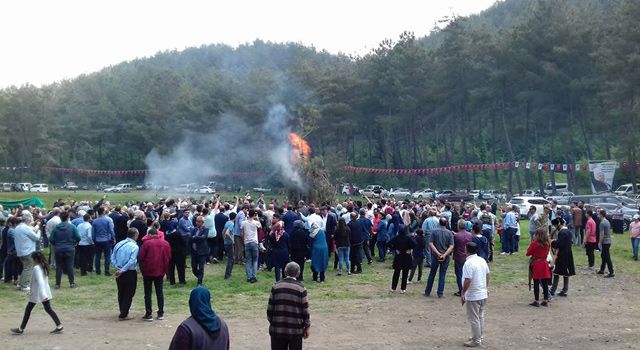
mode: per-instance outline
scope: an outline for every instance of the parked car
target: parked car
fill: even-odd
[[[566,205],[570,203],[569,200],[572,197],[576,195],[572,192],[563,192],[553,196],[547,196],[546,199],[549,200],[554,200],[560,205]]]
[[[481,192],[480,190],[472,190],[468,193],[473,197],[474,200],[479,199]]]
[[[377,197],[386,196],[388,195],[388,191],[381,186],[377,185],[368,185],[365,189],[361,191],[361,194],[365,196],[372,197]]]
[[[348,196],[354,196],[359,194],[360,192],[359,188],[357,186],[350,184],[342,184],[341,189],[341,195]]]
[[[438,197],[437,195],[438,199],[440,196],[453,194],[455,192],[452,190],[445,189],[447,190],[443,190],[438,192]]]
[[[115,186],[104,189],[104,192],[109,193],[123,193],[130,192],[132,189],[132,185],[127,183],[122,183],[124,184],[119,184]]]
[[[165,191],[169,190],[169,187],[165,185],[156,184],[152,183],[148,183],[147,182],[146,187],[148,190],[159,191]]]
[[[414,192],[412,196],[417,199],[430,198],[435,198],[435,196],[439,193],[433,189],[427,188]]]
[[[208,186],[201,186],[197,191],[197,193],[202,194],[211,194],[215,193],[215,189],[212,188]]]
[[[456,202],[473,201],[473,196],[468,193],[464,192],[455,192],[451,190],[445,190],[441,192],[440,192],[437,198],[443,201],[452,202]]]
[[[253,190],[253,191],[262,193],[266,193],[271,191],[271,189],[270,188],[256,187],[255,187],[251,189]]]
[[[175,188],[175,192],[180,193],[188,193],[193,192],[194,186],[195,188],[194,184],[180,184]]]
[[[29,189],[31,189],[31,183],[27,182],[21,182],[16,184],[16,188],[18,192],[29,192]]]
[[[620,195],[628,195],[633,194],[633,184],[629,183],[628,184],[624,184],[618,187],[614,192],[615,194]],[[639,191],[640,189],[640,184],[636,184],[636,187]]]
[[[30,188],[30,192],[47,193],[49,192],[48,185],[46,184],[35,184]]]
[[[106,184],[101,182],[95,187],[97,191],[103,191],[108,188],[113,186]]]
[[[623,219],[623,223],[624,231],[628,231],[630,224],[633,220],[633,216],[639,213],[637,207],[636,209],[627,207],[621,207],[617,204],[611,203],[597,203],[592,205],[597,208],[605,209],[607,212],[607,217],[611,222],[613,214],[618,210],[622,211]]]
[[[67,190],[76,191],[78,190],[78,186],[73,182],[65,182],[64,186],[63,184],[63,189]]]
[[[637,201],[631,198],[624,196],[619,196],[608,193],[600,193],[602,194],[588,195],[579,195],[570,197],[569,202],[579,202],[581,201],[586,204],[607,203],[621,204],[622,206],[633,207],[637,207],[638,205]]]
[[[0,191],[5,192],[9,192],[13,191],[13,188],[12,183],[2,183],[0,187]]]
[[[482,200],[486,200],[495,199],[496,197],[496,191],[492,190],[481,190],[478,199]]]
[[[529,208],[535,205],[537,213],[542,213],[544,206],[551,203],[543,197],[534,197],[520,196],[518,197],[514,197],[506,204],[510,206],[515,205],[517,206],[519,210],[520,218],[524,218],[528,216]]]
[[[392,198],[406,198],[411,197],[412,193],[407,189],[403,188],[399,188],[394,190],[392,189],[388,194],[388,196]]]
[[[545,194],[548,195],[565,192],[569,191],[567,183],[562,183],[556,182],[555,185],[555,189],[553,185],[553,184],[549,182],[550,183],[546,183],[544,190]]]
[[[520,196],[529,197],[544,197],[547,195],[544,193],[539,192],[541,191],[529,189],[528,190],[524,190],[520,195]]]

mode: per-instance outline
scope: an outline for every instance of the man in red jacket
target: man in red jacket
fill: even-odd
[[[144,296],[146,312],[142,319],[146,321],[153,321],[151,300],[152,282],[155,288],[158,305],[157,319],[160,320],[164,319],[163,279],[171,259],[171,248],[168,242],[158,237],[158,233],[155,228],[151,228],[148,232],[149,239],[145,240],[140,248],[138,256],[138,261],[143,278],[144,290]]]

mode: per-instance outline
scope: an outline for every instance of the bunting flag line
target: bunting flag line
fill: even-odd
[[[431,168],[409,169],[390,169],[370,168],[350,166],[344,166],[343,171],[347,172],[381,174],[408,175],[421,175],[444,174],[461,171],[475,171],[496,170],[515,169],[524,168],[528,170],[541,170],[547,172],[551,171],[558,172],[572,172],[587,171],[589,164],[577,163],[573,164],[563,163],[546,163],[519,161],[507,162],[488,164],[470,164]],[[640,169],[640,161],[630,163],[626,162],[621,163],[621,167],[625,170],[628,170],[635,165],[636,169]]]
[[[151,172],[150,170],[146,169],[124,170],[99,170],[89,169],[69,168],[47,167],[42,168],[53,173],[75,174],[98,175],[145,175]],[[260,174],[257,172],[231,172],[227,173],[211,175],[214,177],[217,176],[256,176]]]
[[[145,174],[150,171],[141,169],[133,170],[99,170],[89,169],[67,168],[46,167],[42,169],[52,172],[56,173],[75,174],[81,174],[104,175],[122,175]]]

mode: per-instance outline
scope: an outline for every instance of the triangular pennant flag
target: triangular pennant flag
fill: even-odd
[[[526,169],[530,169],[531,167],[531,163],[529,162],[528,161],[525,165]]]
[[[575,168],[576,171],[580,171],[580,167],[581,168],[579,163],[576,163]]]
[[[563,164],[562,169],[564,170],[562,171],[567,171],[568,167],[567,164]]]
[[[538,170],[542,170],[543,169],[543,165],[544,164],[540,163],[538,165]]]
[[[551,171],[555,170],[555,164],[551,163],[553,164],[550,164],[550,170],[553,170]]]
[[[516,161],[515,163],[514,161],[514,166],[515,168],[519,168],[520,162]]]

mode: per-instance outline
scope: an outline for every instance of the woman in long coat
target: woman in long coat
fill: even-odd
[[[534,296],[535,300],[529,305],[539,307],[539,292],[540,286],[542,286],[544,299],[541,305],[543,306],[547,306],[549,301],[548,280],[551,276],[551,273],[547,259],[550,249],[550,244],[547,229],[539,228],[535,232],[533,240],[527,250],[526,255],[531,257],[530,262],[530,273],[534,283]]]
[[[275,279],[277,283],[284,275],[284,269],[289,260],[289,236],[284,230],[282,223],[278,214],[274,214],[270,233],[269,234],[269,241],[271,249],[271,260],[275,270]]]
[[[404,230],[400,231],[398,235],[393,238],[389,243],[389,248],[395,253],[393,263],[393,267],[394,271],[392,279],[392,283],[391,292],[395,292],[400,274],[402,274],[401,287],[401,293],[405,293],[406,289],[408,274],[412,266],[413,259],[412,258],[412,251],[415,247],[415,242],[409,236],[409,229],[407,226]]]
[[[320,276],[319,282],[324,282],[325,278],[325,274],[328,264],[328,247],[326,241],[326,236],[325,231],[318,227],[317,223],[313,221],[311,228],[311,232],[309,236],[311,240],[311,260],[313,276],[314,281],[318,282],[318,275]]]
[[[293,229],[289,238],[290,245],[289,250],[291,261],[297,262],[300,267],[300,273],[297,279],[299,281],[303,281],[304,279],[305,262],[309,255],[309,240],[308,231],[301,220],[295,220],[293,224]]]
[[[552,246],[555,250],[554,256],[555,266],[553,273],[553,281],[551,291],[551,295],[554,295],[558,285],[560,275],[563,277],[563,287],[558,296],[566,297],[569,286],[569,277],[575,275],[575,267],[572,252],[572,240],[573,236],[571,231],[565,226],[565,221],[561,218],[552,219],[552,225],[557,228],[558,234],[556,241],[552,242]]]

